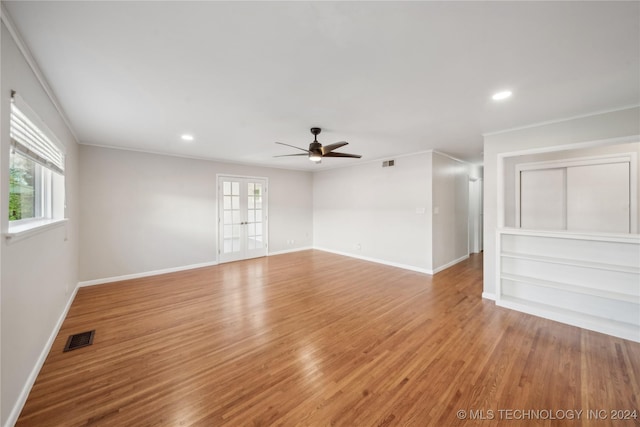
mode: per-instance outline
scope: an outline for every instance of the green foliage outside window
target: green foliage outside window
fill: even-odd
[[[12,221],[35,217],[35,162],[17,154],[11,154],[10,175],[9,220]]]

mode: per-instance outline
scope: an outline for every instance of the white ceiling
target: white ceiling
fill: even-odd
[[[53,90],[81,143],[119,147],[296,169],[316,169],[435,149],[472,162],[482,161],[482,133],[627,106],[640,103],[640,2],[141,2],[107,2],[5,1],[6,8]],[[306,148],[313,138],[308,129],[314,125],[324,128],[318,139],[323,145],[346,139],[350,144],[339,151],[364,154],[361,160],[331,158],[316,166],[303,157],[272,158],[297,151],[274,144],[274,140]],[[511,89],[515,96],[498,104],[489,97],[500,89]],[[187,144],[180,140],[181,133],[192,133],[196,140]]]

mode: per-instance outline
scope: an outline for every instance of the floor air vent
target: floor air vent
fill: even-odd
[[[84,332],[77,334],[71,335],[68,339],[64,351],[65,352],[91,345],[93,341],[95,330]]]

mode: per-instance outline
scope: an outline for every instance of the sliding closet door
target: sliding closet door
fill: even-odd
[[[566,229],[565,217],[566,201],[565,168],[560,169],[547,169],[522,171],[520,177],[520,227],[528,229],[551,230],[561,230]]]
[[[631,163],[625,160],[610,159],[575,162],[584,164],[521,170],[519,177],[519,206],[517,210],[519,221],[518,227],[536,230],[564,230],[582,232],[597,232],[630,233],[633,228],[631,203],[632,199],[631,190]]]
[[[267,254],[267,179],[253,178],[220,176],[218,180],[219,232],[219,262],[227,262],[264,256]]]
[[[630,233],[630,178],[629,163],[611,163],[567,168],[567,229],[574,231],[590,231]]]

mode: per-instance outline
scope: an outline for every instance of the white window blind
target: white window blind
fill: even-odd
[[[42,122],[39,127],[35,122],[40,122],[36,115],[30,114],[30,109],[15,96],[12,97],[10,117],[10,135],[11,145],[13,149],[36,162],[49,169],[60,174],[64,174],[64,153],[42,129],[47,129]]]

